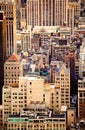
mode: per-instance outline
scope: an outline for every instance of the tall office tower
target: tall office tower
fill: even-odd
[[[60,88],[60,92],[61,92],[60,96],[61,94],[61,100],[60,98],[61,102],[60,100],[61,104],[61,106],[66,106],[70,107],[70,70],[68,67],[67,69],[64,63],[62,64],[58,67],[56,69],[55,78],[55,82],[56,86],[59,86]]]
[[[74,14],[73,19],[74,17],[74,25],[77,26],[78,26],[78,20],[80,16],[80,0],[76,1],[70,1],[69,4],[72,8],[73,5],[74,10]]]
[[[84,69],[85,61],[85,37],[82,42],[82,46],[80,46],[80,50],[79,59],[80,57],[79,64],[79,77],[82,78],[83,76],[83,71],[85,71]]]
[[[68,25],[71,29],[71,33],[73,36],[74,32],[74,6],[70,4],[69,3],[68,10]]]
[[[78,80],[78,118],[81,119],[85,119],[85,77],[82,79]]]
[[[39,4],[38,2],[38,10],[39,14],[38,21],[39,23],[38,24],[42,26],[50,26],[54,25],[54,16],[55,18],[54,14],[54,10],[53,10],[55,2],[54,4],[54,0],[38,0]]]
[[[6,17],[6,35],[7,33],[6,38],[7,43],[6,50],[6,56],[8,56],[14,52],[16,52],[16,5],[14,0],[1,0],[0,3],[0,9],[2,12],[3,10]]]
[[[26,25],[27,17],[27,8],[25,3],[20,9],[20,27],[24,29],[26,29]]]
[[[76,56],[74,51],[69,51],[69,53],[66,53],[64,56],[64,60],[67,65],[70,69],[70,86],[71,92],[70,90],[71,94],[70,92],[71,96],[72,96],[76,94],[77,94],[77,87],[76,83],[75,70],[75,61],[76,57],[75,59]]]
[[[72,1],[68,3],[73,6],[74,6],[74,15],[75,17],[79,17],[80,15],[80,0],[78,1]]]
[[[21,0],[15,0],[16,4],[16,23],[17,29],[20,29],[20,12],[21,4]]]
[[[0,11],[0,100],[2,97],[2,88],[4,84],[4,62],[6,58],[6,20],[4,14],[4,12]],[[0,102],[1,104],[1,99]]]
[[[79,0],[81,1],[80,4],[81,5],[80,9],[81,17],[85,17],[85,0]]]
[[[28,0],[27,3],[27,27],[28,29],[28,25],[32,25],[34,28],[35,25],[39,25],[39,6],[38,8],[39,4],[39,1],[37,0]],[[42,15],[43,15],[43,14],[42,13]]]
[[[23,72],[23,69],[22,62],[21,62],[19,57],[17,56],[19,55],[13,54],[6,60],[6,61],[4,65],[4,85],[8,85],[14,83],[19,83],[19,76],[22,76]]]
[[[67,23],[67,19],[68,7],[68,0],[28,0],[27,3],[27,26],[30,25],[32,25],[33,28],[35,25],[39,26],[37,25],[42,26],[47,26],[60,25],[64,25],[64,23]]]
[[[54,7],[55,12],[54,15],[54,19],[55,17],[54,21],[54,25],[62,25],[62,26],[66,23],[67,25],[67,21],[68,7],[68,0],[55,0]]]

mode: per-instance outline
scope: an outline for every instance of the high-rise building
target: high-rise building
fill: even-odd
[[[63,24],[67,23],[67,19],[68,7],[68,0],[28,0],[27,3],[27,26],[30,25],[32,25],[33,28],[35,25],[40,26],[46,26],[61,25],[65,25]]]
[[[74,12],[74,6],[70,4],[69,3],[68,10],[68,26],[71,27],[71,33],[73,36],[74,32],[74,14],[75,10]]]
[[[16,3],[16,23],[17,29],[20,29],[20,12],[21,4],[21,0],[17,0],[15,1]]]
[[[54,5],[55,12],[54,15],[55,21],[54,19],[55,23],[53,24],[58,25],[60,25],[64,26],[62,25],[67,24],[67,19],[68,15],[67,17],[68,11],[68,0],[55,0],[55,4],[53,1]]]
[[[60,101],[61,99],[60,103],[61,101],[61,106],[66,106],[70,107],[70,69],[66,67],[64,63],[62,64],[58,67],[54,70],[56,70],[55,77],[55,84],[60,87],[61,97]]]
[[[4,68],[4,85],[8,85],[12,83],[19,83],[19,76],[22,76],[23,72],[23,66],[21,60],[20,62],[20,57],[18,55],[14,54],[13,54],[5,61]]]
[[[25,29],[26,30],[20,30],[22,31],[18,30],[16,36],[17,49],[17,53],[20,54],[22,52],[28,52],[28,51],[30,47],[31,40],[31,36],[29,31]]]
[[[30,113],[27,117],[27,115],[23,117],[24,116],[17,116],[19,117],[15,116],[10,116],[8,119],[7,129],[11,130],[12,129],[19,129],[21,128],[25,130],[33,130],[35,129],[40,130],[44,129],[42,130],[47,130],[49,129],[56,130],[54,129],[58,130],[62,130],[60,129],[66,130],[66,118],[65,113],[61,114],[51,114],[47,115],[47,114],[43,114],[43,113],[44,112],[40,111],[39,110],[38,116],[35,114],[31,114],[34,116],[30,116]],[[43,119],[42,116],[42,115],[41,115],[42,113],[43,115]],[[39,109],[41,110],[43,109]],[[40,115],[39,113],[41,113]]]
[[[56,75],[56,84],[54,84],[44,83],[44,78],[43,80],[40,76],[36,75],[31,76],[32,73],[29,74],[31,75],[24,77],[19,77],[19,84],[15,83],[8,85],[10,86],[4,85],[3,90],[3,124],[7,123],[7,119],[9,116],[11,114],[16,116],[16,114],[19,114],[23,108],[27,108],[31,105],[29,104],[37,104],[39,106],[38,104],[45,104],[46,107],[53,110],[55,112],[61,112],[61,110],[62,106],[66,107],[66,108],[70,106],[70,86],[69,88],[70,80],[69,69],[68,69],[64,67],[60,67],[60,68],[57,74]],[[36,105],[32,105],[31,110],[35,112],[35,108],[34,107]],[[36,107],[37,111],[38,109],[38,107]],[[59,74],[61,75],[58,75]]]
[[[26,29],[27,16],[27,7],[25,3],[20,9],[20,27]]]
[[[0,106],[0,129],[3,130],[4,130],[3,128],[3,124],[2,121],[3,123],[3,118],[2,114],[3,108],[1,104]]]
[[[81,17],[85,17],[85,0],[80,0],[80,13]]]
[[[85,119],[85,78],[78,80],[78,118],[81,119]]]
[[[43,94],[44,86],[43,88],[44,80],[38,77],[20,77],[19,80],[19,84],[15,83],[11,84],[7,87],[7,85],[4,85],[3,90],[3,124],[7,123],[7,119],[10,114],[16,115],[17,113],[18,115],[22,108],[23,108],[27,107],[31,101],[37,102],[35,101],[42,102],[43,100]],[[49,105],[50,98],[47,98],[48,101],[47,102]],[[39,91],[37,94],[37,90]],[[47,95],[48,97],[48,94]]]
[[[81,44],[80,49],[79,59],[80,57],[79,64],[79,77],[82,78],[83,76],[84,67],[85,59],[85,37],[82,42],[82,46]]]
[[[35,25],[39,25],[39,10],[38,12],[39,8],[38,10],[38,3],[39,5],[38,0],[28,0],[27,3],[27,26],[30,25],[32,25],[34,28]]]
[[[8,56],[14,52],[16,52],[16,5],[14,0],[1,0],[0,3],[0,9],[2,12],[3,10],[6,17],[6,39],[7,43],[6,48],[6,56]]]
[[[4,84],[4,64],[6,57],[6,19],[4,15],[4,12],[0,11],[0,100],[2,97],[2,88]],[[1,104],[1,99],[0,102]]]
[[[70,1],[69,4],[73,9],[74,7],[74,16],[72,17],[74,20],[74,25],[77,26],[78,24],[78,20],[80,16],[80,1],[82,0],[77,0],[79,1]]]
[[[69,92],[71,92],[71,96],[77,94],[77,87],[76,83],[75,70],[75,61],[76,57],[75,59],[76,56],[74,51],[69,51],[69,53],[66,53],[64,56],[64,60],[67,65],[68,67],[69,65],[70,71],[70,87],[71,91]]]

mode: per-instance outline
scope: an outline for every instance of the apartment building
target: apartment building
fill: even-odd
[[[20,112],[21,108],[26,107],[28,103],[29,105],[30,101],[42,101],[43,99],[43,94],[41,95],[43,87],[43,81],[42,79],[40,80],[38,78],[32,77],[23,77],[25,78],[21,77],[20,79],[20,83],[19,80],[19,76],[18,79],[19,84],[17,84],[17,81],[8,85],[9,84],[5,85],[4,84],[2,97],[3,101],[2,100],[3,104],[3,121],[4,125],[7,120],[7,117],[11,114],[15,115]],[[37,94],[37,90],[41,91]],[[30,87],[33,86],[33,89]],[[38,85],[40,84],[40,88]],[[37,89],[35,87],[36,85]],[[38,82],[40,81],[40,83]]]
[[[16,36],[16,40],[17,46],[16,44],[17,49],[17,53],[20,54],[23,52],[24,53],[29,51],[30,50],[31,40],[31,32],[30,34],[29,30],[23,29],[21,30],[17,30]]]
[[[50,129],[54,130],[55,129],[59,130],[61,129],[66,130],[66,118],[65,114],[58,114],[50,115],[50,117],[46,115],[45,116],[44,114],[42,119],[42,115],[36,116],[36,118],[34,114],[34,118],[33,116],[32,118],[30,113],[30,117],[14,116],[10,116],[8,119],[7,129],[12,130],[10,129],[16,128],[16,130],[20,129],[20,130],[24,129],[25,130],[31,130],[35,129],[42,130],[46,130]]]
[[[55,70],[57,67],[58,66],[61,64],[63,64],[63,61],[57,61],[53,60],[52,62],[51,60],[50,67],[51,71],[50,75],[50,79],[51,83],[55,83]]]
[[[76,66],[75,68],[76,64],[75,66],[76,58],[75,51],[69,51],[69,53],[65,53],[64,58],[64,60],[68,67],[70,67],[70,82],[71,92],[71,96],[77,94],[77,90],[76,79]]]
[[[22,130],[22,129],[27,130],[31,130],[35,129],[42,130],[40,129],[46,130],[50,129],[54,130],[55,129],[59,130],[61,129],[66,130],[66,128],[70,128],[71,124],[76,122],[76,113],[75,108],[69,108],[65,111],[67,112],[63,112],[55,114],[54,111],[46,107],[46,106],[43,102],[39,103],[41,102],[31,102],[28,107],[22,109],[19,115],[10,115],[7,120],[7,129],[9,129],[9,130],[14,128]]]
[[[56,41],[55,46],[53,41],[52,46],[52,58],[55,59],[56,57],[56,60],[61,60],[62,61],[63,60],[63,56],[65,52],[69,52],[70,48],[71,48],[70,45],[67,44],[67,40],[65,39],[59,38],[61,39],[56,39]]]
[[[79,64],[79,77],[82,78],[83,76],[84,67],[85,59],[85,37],[82,41],[82,45],[80,46],[80,50],[79,59],[80,57]]]
[[[70,85],[69,74],[69,69],[65,68],[66,67],[61,67],[55,77],[55,84],[44,83],[44,79],[43,79],[38,75],[30,75],[26,77],[19,77],[19,84],[15,83],[12,83],[8,85],[10,86],[4,85],[3,90],[3,124],[7,123],[7,119],[12,113],[12,115],[16,115],[20,113],[23,107],[24,108],[29,107],[30,103],[34,102],[39,103],[44,103],[46,107],[53,110],[55,112],[60,112],[62,106],[70,106],[70,90],[69,83]],[[59,73],[60,70],[60,75],[58,75]]]
[[[78,118],[81,119],[85,119],[85,78],[81,78],[83,79],[78,80]]]
[[[76,108],[72,107],[74,108],[68,108],[67,111],[67,128],[70,129],[71,125],[73,122],[76,123]]]
[[[36,34],[32,34],[31,40],[32,46],[31,44],[32,48],[31,46],[32,50],[34,50],[36,51],[40,49],[41,43],[41,39],[40,34],[34,33]]]
[[[56,86],[59,86],[60,87],[61,95],[61,100],[60,103],[61,101],[61,106],[65,106],[70,107],[70,70],[68,67],[67,69],[64,63],[62,64],[58,67],[55,69],[55,82]]]
[[[9,84],[14,83],[18,83],[19,81],[19,76],[22,76],[23,74],[23,66],[21,60],[20,62],[20,58],[17,54],[13,54],[5,61],[4,68],[4,85],[8,85],[9,87]]]

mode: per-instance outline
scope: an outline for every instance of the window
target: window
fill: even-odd
[[[70,115],[73,117],[73,114]]]
[[[45,94],[43,94],[43,97],[45,97]]]
[[[55,93],[58,94],[58,92]]]
[[[82,93],[80,93],[80,97],[82,97]]]
[[[29,92],[32,93],[32,91]]]
[[[30,82],[30,85],[32,85],[32,82]]]
[[[44,103],[45,102],[45,98],[43,98]]]

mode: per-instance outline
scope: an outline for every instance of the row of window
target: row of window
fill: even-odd
[[[10,69],[19,69],[19,67],[6,67],[4,68],[9,70]]]

